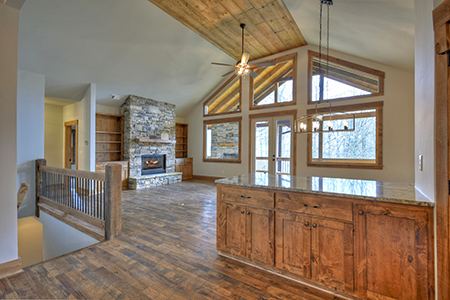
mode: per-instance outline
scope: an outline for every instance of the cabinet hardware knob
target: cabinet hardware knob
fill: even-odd
[[[307,207],[308,205],[307,204],[303,204],[303,206]]]
[[[315,209],[316,207],[316,209],[320,207],[318,206],[314,206]]]
[[[307,222],[305,222],[305,226],[309,226],[309,223]]]
[[[408,256],[408,261],[411,262],[413,261],[413,257],[411,256],[412,255]]]
[[[248,215],[250,215],[250,212],[248,211],[245,213]]]
[[[244,214],[244,211],[241,211],[241,214]]]
[[[365,213],[362,211],[357,212],[360,214],[358,215],[363,215]]]
[[[312,257],[311,260],[311,262],[315,263],[314,262],[314,257]]]
[[[315,228],[318,226],[315,224],[311,225]]]

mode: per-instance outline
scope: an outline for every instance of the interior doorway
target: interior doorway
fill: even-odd
[[[64,133],[65,131],[64,157],[64,167],[70,169],[78,169],[78,120],[69,121],[64,123],[65,128]]]
[[[251,172],[255,172],[282,175],[295,175],[295,135],[293,130],[294,122],[294,115],[277,115],[273,116],[268,115],[264,116],[252,116],[251,121],[251,157],[250,161],[251,167]]]

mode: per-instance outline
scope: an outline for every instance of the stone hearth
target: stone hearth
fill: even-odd
[[[121,106],[120,111],[124,118],[124,160],[129,161],[129,189],[136,189],[147,188],[149,187],[180,182],[182,173],[175,172],[175,144],[170,140],[175,140],[175,105],[141,97],[130,95]],[[154,155],[157,154],[166,154],[166,173],[145,175],[141,175],[142,155]]]

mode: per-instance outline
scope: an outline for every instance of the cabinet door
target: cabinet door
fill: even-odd
[[[427,257],[428,245],[427,213],[419,211],[411,211],[404,209],[368,205],[366,206],[357,206],[355,214],[356,224],[356,247],[357,275],[356,282],[359,295],[371,299],[428,299]]]
[[[311,278],[311,221],[309,217],[302,216],[297,214],[277,212],[276,215],[276,267],[306,278]]]
[[[245,225],[245,208],[231,203],[222,203],[220,206],[218,220],[218,231],[217,236],[218,246],[218,250],[232,254],[237,255],[245,256]]]
[[[350,293],[354,292],[353,269],[354,264],[353,249],[353,225],[339,221],[324,219],[313,218],[311,221],[311,247],[312,251],[311,258],[311,267],[312,279],[337,290]]]
[[[274,211],[265,209],[254,208],[246,207],[246,219],[247,232],[246,237],[247,253],[247,257],[251,259],[252,261],[262,263],[268,265],[274,265]]]

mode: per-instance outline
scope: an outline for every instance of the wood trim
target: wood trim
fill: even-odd
[[[297,109],[293,109],[291,110],[287,110],[271,112],[255,114],[250,114],[249,117],[249,157],[248,172],[251,173],[252,165],[252,128],[252,123],[253,119],[257,118],[270,117],[292,115],[295,123],[297,116]],[[296,174],[297,166],[297,134],[293,133],[293,152],[292,161],[294,170],[293,172],[293,176],[297,175]],[[293,128],[294,129],[295,124],[292,124]]]
[[[65,213],[73,216],[79,219],[97,227],[103,229],[105,228],[105,223],[103,220],[92,217],[82,212],[72,208],[55,202],[49,199],[43,196],[39,197],[39,202],[49,206],[57,209]]]
[[[77,177],[81,177],[94,180],[105,181],[105,174],[103,173],[93,172],[81,170],[77,170],[65,169],[47,166],[39,166],[39,171],[42,171],[55,173],[63,175]],[[109,162],[112,164],[115,162]]]
[[[0,264],[0,279],[6,277],[22,272],[21,263],[21,259],[19,258],[14,260]]]
[[[437,55],[437,53],[445,51],[449,48],[449,43],[450,31],[448,23],[450,20],[450,1],[446,0],[437,7],[433,12],[433,19],[435,34],[435,48],[436,52],[435,59],[435,176],[436,192],[435,196],[436,222],[436,235],[437,255],[436,259],[437,265],[437,299],[442,300],[450,298],[450,244],[449,240],[450,228],[450,210],[448,190],[448,180],[450,179],[449,166],[449,140],[450,126],[449,119],[450,115],[449,96],[450,87],[448,84],[449,76],[449,68],[447,65],[447,59],[445,55]]]
[[[330,101],[354,100],[358,99],[384,95],[384,86],[385,72],[364,66],[341,59],[335,57],[329,56],[329,61],[332,63],[338,64],[343,66],[370,74],[379,77],[379,87],[378,85],[379,92],[368,95],[331,99],[326,99]],[[319,53],[308,49],[308,87],[307,89],[308,93],[307,98],[307,104],[319,104],[324,102],[326,100],[318,101],[312,101],[311,97],[312,91],[312,58],[319,58]]]
[[[54,207],[47,205],[43,203],[39,203],[39,209],[44,212],[55,218],[80,231],[100,241],[104,241],[105,237],[105,232],[101,229],[78,218],[69,214],[67,214],[60,210]]]
[[[78,169],[78,159],[79,139],[79,131],[78,120],[71,120],[73,121],[68,121],[64,123],[65,133],[65,157],[67,154],[67,149],[70,148],[70,132],[67,130],[72,127],[71,126],[75,125],[76,136],[75,155],[75,167],[77,171]],[[65,168],[71,169],[69,168],[72,166],[67,166],[66,156],[65,159]]]
[[[197,175],[193,175],[193,179],[204,180],[211,181],[215,182],[214,181],[219,179],[223,179],[225,177],[219,177],[209,176]]]
[[[249,101],[249,107],[250,111],[253,110],[268,108],[281,107],[296,105],[297,103],[297,82],[298,84],[297,75],[297,68],[298,54],[296,53],[291,54],[276,58],[259,62],[257,63],[270,62],[274,62],[278,63],[293,60],[292,74],[293,80],[293,98],[291,102],[277,102],[273,104],[261,105],[254,105],[254,82],[253,77],[250,77]]]
[[[242,141],[242,117],[231,117],[233,118],[214,119],[208,120],[204,120],[203,123],[203,162],[207,162],[230,163],[241,163]],[[239,139],[238,144],[239,142],[238,149],[238,159],[216,159],[206,158],[206,126],[210,124],[230,123],[234,123],[232,122],[238,122],[239,126]]]
[[[383,169],[383,106],[384,104],[382,100],[378,102],[364,103],[340,106],[326,107],[315,109],[311,109],[307,110],[307,114],[318,113],[327,113],[331,111],[334,112],[348,112],[369,109],[376,109],[376,154],[375,163],[367,163],[366,161],[350,160],[342,160],[342,162],[335,160],[326,160],[321,162],[313,161],[312,156],[312,134],[307,134],[307,167],[325,167],[344,168],[367,169]]]
[[[170,140],[152,139],[141,138],[137,138],[133,141],[140,143],[171,143],[175,144],[176,142],[176,140]]]
[[[205,114],[205,107],[208,102],[209,102],[221,93],[237,76],[238,75],[234,74],[223,84],[209,97],[203,102],[203,116],[206,117],[236,113],[238,113],[242,112],[242,77],[239,78],[239,110],[235,111],[227,112],[215,113],[209,114]]]

